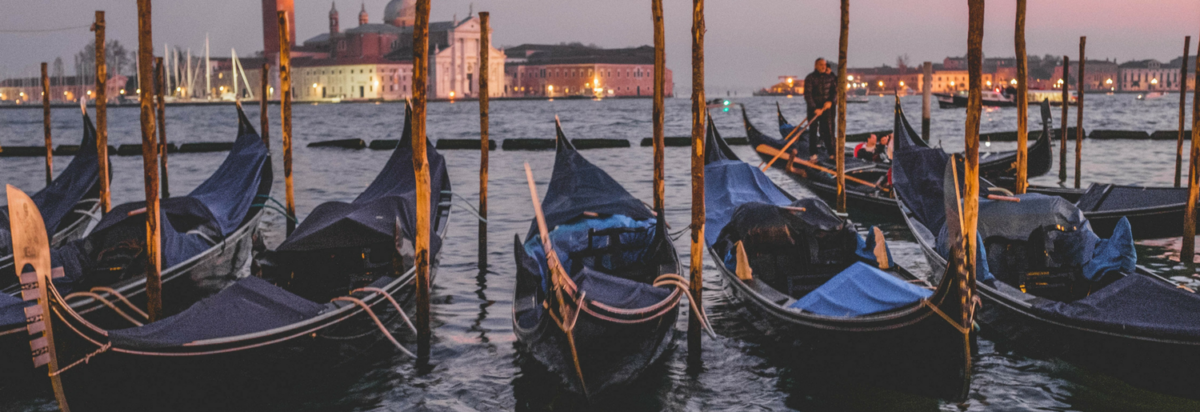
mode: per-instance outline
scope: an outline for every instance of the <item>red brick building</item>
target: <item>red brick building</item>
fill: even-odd
[[[579,45],[535,45],[527,44],[504,50],[508,58],[505,68],[507,83],[506,95],[516,97],[531,96],[561,97],[566,96],[617,97],[653,96],[654,49],[650,46],[619,49],[603,49]],[[673,96],[672,73],[668,68],[665,72],[665,95]]]

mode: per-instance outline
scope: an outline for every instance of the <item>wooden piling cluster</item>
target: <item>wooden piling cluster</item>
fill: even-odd
[[[933,80],[932,71],[932,62],[924,62],[923,66],[922,103],[922,123],[921,136],[924,141],[928,142],[930,137],[931,115],[932,85]]]
[[[139,38],[137,63],[140,93],[140,112],[143,164],[143,171],[145,176],[146,224],[146,253],[147,257],[146,278],[147,312],[151,322],[160,319],[162,312],[162,305],[160,225],[158,182],[158,151],[154,107],[153,61],[154,63],[151,17],[151,0],[138,0],[138,26]]]
[[[654,35],[654,73],[652,121],[654,198],[653,206],[659,220],[665,219],[665,134],[664,130],[665,116],[665,35],[662,0],[651,0],[652,15]]]
[[[260,136],[264,145],[269,149],[269,115],[268,104],[270,89],[270,63],[264,62],[262,67],[261,76],[261,82],[259,105],[260,103]]]
[[[849,0],[841,0],[841,10],[838,67],[837,96],[837,108],[836,112],[837,120],[835,144],[833,148],[828,148],[830,154],[835,158],[836,170],[837,195],[836,204],[838,213],[847,213],[845,182],[845,157],[843,153],[845,145],[846,113],[846,91],[848,84],[846,79],[849,15]]]
[[[296,224],[294,220],[295,212],[295,203],[292,170],[292,143],[291,106],[292,102],[290,68],[290,43],[288,27],[289,23],[286,11],[278,11],[277,16],[278,20],[280,45],[279,68],[281,98],[280,102],[281,112],[281,126],[282,146],[284,161],[284,175],[286,195],[286,206],[289,217],[286,221],[286,234],[290,235],[295,229]]]
[[[430,218],[430,183],[429,168],[426,151],[426,108],[428,69],[429,59],[428,55],[430,0],[417,0],[415,21],[413,33],[413,75],[412,136],[413,162],[416,184],[416,215],[415,246],[417,327],[418,335],[418,359],[425,360],[429,358],[431,335],[430,323],[431,319],[429,266]]]
[[[1085,87],[1085,56],[1086,36],[1080,36],[1080,52],[1078,64],[1079,65],[1077,77],[1077,100],[1076,117],[1077,121],[1075,145],[1075,165],[1074,186],[1077,190],[1081,185],[1082,156],[1083,142],[1084,136],[1082,123],[1083,118]]]
[[[51,133],[50,88],[47,66],[47,63],[42,62],[40,66],[41,70],[41,77],[43,108],[43,120],[45,148],[45,178],[47,187],[51,184],[53,177],[53,149]]]
[[[1184,79],[1180,83],[1180,95],[1177,149],[1175,166],[1174,185],[1177,188],[1181,186],[1181,180],[1183,152],[1183,144],[1185,133],[1186,114],[1188,66],[1189,53],[1191,36],[1185,36],[1185,41],[1181,64],[1181,68],[1180,79]]]
[[[694,299],[699,310],[703,310],[702,300],[703,282],[703,247],[706,216],[705,202],[704,149],[706,132],[705,123],[705,115],[706,105],[704,89],[704,35],[706,30],[704,15],[704,0],[693,0],[692,51],[692,146],[691,162],[692,208],[689,277],[690,299]],[[701,352],[701,323],[699,318],[693,314],[688,319],[688,352],[690,360],[699,361]]]
[[[1193,95],[1192,130],[1189,163],[1188,185],[1189,193],[1185,208],[1184,219],[1184,229],[1180,259],[1184,263],[1190,266],[1194,264],[1195,253],[1196,215],[1197,198],[1200,193],[1200,91],[1195,91]],[[1200,43],[1197,50],[1195,68],[1196,78],[1200,80]]]
[[[487,267],[487,208],[489,156],[490,147],[489,134],[489,82],[490,16],[490,12],[480,12],[481,36],[479,55],[479,98],[480,120],[480,144],[481,154],[479,178],[479,215],[481,219],[478,223],[478,256],[478,268],[484,271]]]
[[[1062,98],[1063,103],[1061,109],[1061,127],[1059,132],[1060,138],[1059,175],[1059,183],[1066,182],[1067,176],[1067,140],[1068,122],[1069,96],[1069,56],[1063,55]]]
[[[1017,71],[1016,78],[1018,83],[1016,99],[1017,109],[1017,146],[1016,159],[1017,165],[1014,192],[1016,194],[1025,194],[1028,186],[1028,108],[1027,60],[1025,34],[1026,8],[1027,0],[1016,0],[1015,47]],[[1068,104],[1064,100],[1064,105]]]
[[[101,213],[107,213],[111,208],[107,136],[107,113],[106,86],[107,72],[104,45],[106,41],[105,11],[96,11],[94,24],[91,29],[95,32],[96,56],[96,82],[97,86],[96,113],[96,139],[99,171]]]
[[[967,54],[969,95],[966,112],[965,129],[965,149],[962,230],[966,246],[965,251],[967,274],[966,279],[960,283],[960,292],[962,296],[963,317],[961,326],[969,332],[964,334],[964,353],[971,353],[971,341],[970,334],[977,267],[977,232],[979,197],[979,131],[982,107],[982,43],[984,32],[984,0],[968,0],[969,16]],[[966,370],[970,370],[970,357],[967,357],[967,366]]]
[[[154,78],[155,86],[157,123],[156,127],[159,137],[159,144],[161,183],[161,198],[169,198],[168,154],[167,140],[165,122],[165,96],[167,92],[165,89],[165,73],[164,59],[160,57],[155,59],[156,67]]]

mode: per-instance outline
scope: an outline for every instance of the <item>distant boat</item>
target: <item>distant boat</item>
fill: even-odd
[[[1137,100],[1153,100],[1161,98],[1165,95],[1165,92],[1157,91],[1152,91],[1137,95]]]
[[[983,98],[982,105],[990,107],[1011,107],[1015,106],[1015,102],[1013,98],[992,90],[985,90],[981,92]],[[938,102],[940,108],[965,108],[967,104],[968,95],[966,91],[962,91],[952,94],[938,94]]]
[[[1052,106],[1062,106],[1062,91],[1050,89],[1048,90],[1028,90],[1028,102],[1035,103],[1040,102],[1047,99]],[[1077,104],[1077,93],[1073,91],[1069,91],[1069,104],[1073,106]]]

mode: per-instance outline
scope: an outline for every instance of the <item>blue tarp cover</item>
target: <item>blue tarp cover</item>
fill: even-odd
[[[1133,240],[1131,226],[1127,218],[1122,217],[1116,225],[1111,238],[1098,240],[1094,248],[1094,253],[1091,258],[1083,267],[1083,275],[1090,280],[1098,280],[1108,273],[1113,271],[1129,274],[1134,273],[1137,259],[1135,247]]]
[[[1082,299],[1069,303],[1044,300],[1032,307],[1034,311],[1051,319],[1071,322],[1116,333],[1131,334],[1147,334],[1165,337],[1200,337],[1200,296],[1174,287],[1143,275],[1130,274]]]
[[[60,224],[98,181],[99,172],[98,157],[96,151],[96,132],[88,115],[83,115],[84,133],[78,151],[66,168],[49,185],[31,196],[41,215],[49,238],[53,238]],[[7,205],[0,209],[0,256],[12,254],[11,245],[10,224],[8,220]]]
[[[876,236],[875,226],[871,226],[867,231],[868,235],[865,240],[860,234],[857,238],[856,256],[868,262],[877,262],[877,258],[874,251],[875,245],[877,241]],[[889,269],[895,267],[895,261],[890,252],[890,248],[884,241],[884,249],[889,267],[884,269]]]
[[[132,349],[151,349],[181,346],[195,341],[230,337],[270,330],[318,316],[327,306],[304,299],[257,277],[245,277],[214,295],[204,299],[179,314],[139,327],[109,331],[110,340],[114,347]]]
[[[720,233],[729,222],[738,206],[751,202],[755,202],[783,206],[789,205],[793,202],[759,169],[740,160],[721,160],[705,165],[705,188],[706,223],[705,238],[709,245],[714,245]]]
[[[327,202],[318,206],[276,250],[281,251],[307,251],[336,248],[361,246],[394,241],[397,217],[405,238],[415,241],[416,213],[416,181],[413,165],[411,113],[406,119],[400,142],[383,168],[372,183],[352,203],[338,202]],[[448,174],[443,156],[427,140],[426,149],[430,175],[430,212],[435,212],[441,199],[441,191],[450,190]],[[442,240],[434,233],[430,235],[430,255],[436,257]]]
[[[848,317],[862,316],[897,309],[917,302],[932,295],[932,291],[906,282],[894,276],[862,262],[856,262],[824,284],[787,307],[827,316]]]
[[[606,271],[618,271],[621,267],[641,262],[651,250],[657,222],[653,219],[638,221],[622,215],[617,215],[604,218],[584,219],[567,224],[560,225],[549,232],[551,241],[562,265],[574,279],[581,268],[587,266]],[[621,255],[621,262],[613,262],[610,255],[599,259],[573,258],[572,254],[588,249],[589,245],[588,234],[589,230],[603,230],[613,228],[623,228],[640,229],[641,231],[619,234],[619,243],[626,249]],[[535,273],[542,277],[543,292],[549,290],[548,268],[540,236],[535,236],[528,239],[524,245],[527,254],[535,258],[538,263]],[[605,236],[593,237],[591,247],[595,249],[609,247],[609,238]]]

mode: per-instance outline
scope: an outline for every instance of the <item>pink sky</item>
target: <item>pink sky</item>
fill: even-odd
[[[764,86],[783,74],[803,75],[817,56],[837,59],[838,1],[710,0],[707,5],[707,81],[714,92],[730,88],[746,91]],[[1181,55],[1183,35],[1200,36],[1200,0],[1157,0],[1149,3],[1124,0],[1046,0],[1029,2],[1027,38],[1029,53],[1078,56],[1078,36],[1088,35],[1088,57],[1099,58],[1168,60]],[[611,0],[593,3],[576,0],[475,0],[475,11],[492,11],[496,45],[517,45],[523,43],[577,41],[611,47],[651,44],[653,38],[648,0]],[[946,56],[965,53],[967,9],[965,0],[852,0],[849,61],[852,66],[894,64],[897,55],[908,54],[914,63],[926,60],[939,61]],[[202,53],[205,32],[210,34],[214,55],[228,55],[231,46],[244,56],[261,49],[261,5],[255,0],[159,1],[154,4],[155,48],[160,54],[164,41]],[[134,0],[43,0],[9,2],[0,17],[0,30],[79,26],[89,24],[97,7],[108,11],[109,35],[131,46],[136,42],[136,8]],[[84,28],[60,32],[22,34],[0,33],[0,75],[36,74],[37,63],[62,57],[72,74],[72,57],[93,35]],[[690,0],[665,0],[668,62],[678,84],[685,84],[690,74]],[[986,12],[985,54],[989,56],[1013,56],[1013,24],[1015,1],[988,1]],[[326,31],[329,0],[296,0],[297,32],[301,40]],[[466,16],[470,0],[433,0],[433,21]],[[338,5],[343,29],[356,26],[356,15],[363,2],[341,0]],[[366,0],[371,22],[380,22],[387,0]]]

